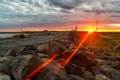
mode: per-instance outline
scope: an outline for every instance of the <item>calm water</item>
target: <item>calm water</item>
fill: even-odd
[[[4,38],[13,37],[11,36],[15,35],[17,34],[8,33],[10,34],[4,33],[6,34],[0,34],[0,38]]]

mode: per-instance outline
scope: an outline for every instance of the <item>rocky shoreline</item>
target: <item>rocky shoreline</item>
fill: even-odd
[[[8,51],[5,55],[0,57],[0,80],[24,80],[24,79],[27,75],[33,71],[38,67],[43,64],[51,58],[52,56],[57,55],[54,60],[47,65],[43,68],[35,75],[30,78],[25,80],[119,80],[120,78],[120,57],[114,56],[111,55],[103,52],[103,50],[100,50],[95,47],[91,46],[87,47],[89,46],[85,44],[82,45],[71,60],[65,65],[64,64],[67,60],[69,57],[77,47],[79,42],[78,37],[77,35],[77,38],[75,32],[70,32],[66,37],[56,40],[52,40],[42,44],[32,45],[25,45],[22,47],[14,47]]]

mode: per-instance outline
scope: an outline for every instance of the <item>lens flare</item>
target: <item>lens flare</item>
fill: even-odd
[[[33,77],[45,67],[54,60],[57,56],[57,54],[56,54],[53,56],[44,63],[38,67],[33,71],[25,77],[24,76],[23,80],[28,80],[32,78]]]
[[[91,33],[87,33],[87,34],[82,40],[77,47],[67,59],[64,64],[65,67],[69,62],[79,49],[86,40],[90,34]]]

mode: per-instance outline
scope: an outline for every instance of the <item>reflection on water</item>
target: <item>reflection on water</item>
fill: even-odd
[[[4,33],[6,34],[0,34],[0,38],[4,38],[13,37],[11,36],[15,35],[17,34],[8,33],[10,34]]]

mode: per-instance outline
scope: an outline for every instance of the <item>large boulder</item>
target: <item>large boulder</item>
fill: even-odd
[[[23,80],[24,77],[35,69],[40,65],[43,63],[40,57],[38,56],[39,57],[35,56],[29,55],[26,55],[22,56],[18,56],[16,57],[11,65],[12,67],[12,72],[15,79],[16,80]]]
[[[66,74],[64,67],[62,66],[58,63],[54,61],[49,64],[43,69],[35,76],[31,79],[34,80],[41,80],[39,79],[44,80],[57,80],[59,78],[65,78]]]
[[[83,66],[87,68],[91,66],[96,65],[97,61],[96,62],[96,57],[94,55],[87,52],[82,53],[84,52],[79,52],[78,50],[77,54],[75,54],[71,61],[72,63]]]
[[[11,80],[10,76],[8,75],[0,75],[0,80]]]
[[[9,56],[5,57],[0,58],[0,73],[4,73],[9,75],[12,76],[11,65],[12,62],[14,58],[15,57]]]
[[[65,66],[65,67],[67,74],[71,75],[75,75],[82,76],[85,71],[85,68],[77,65],[70,62],[66,65]],[[67,61],[64,59],[58,59],[57,62],[64,66],[64,63]]]
[[[44,53],[48,50],[49,50],[49,44],[47,43],[43,44],[42,44],[37,47],[38,51]]]
[[[66,46],[62,44],[55,41],[50,41],[49,44],[49,48],[50,46],[49,50],[46,51],[46,54],[50,57],[56,54],[58,54],[58,56],[61,55],[62,52],[68,49],[65,47]]]
[[[20,50],[21,52],[21,48],[17,46],[14,47],[7,51],[8,52],[4,55],[9,56],[16,56],[16,52],[17,54]]]

